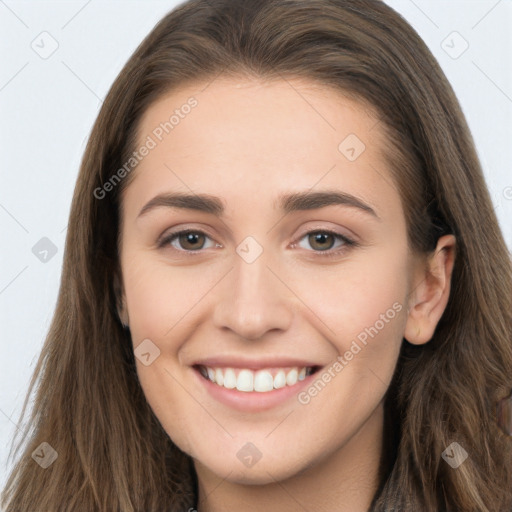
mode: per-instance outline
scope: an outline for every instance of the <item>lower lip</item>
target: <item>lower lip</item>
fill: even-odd
[[[266,392],[245,392],[234,389],[229,389],[214,383],[204,377],[197,369],[193,368],[193,372],[212,397],[223,404],[243,412],[258,412],[268,410],[278,406],[295,396],[315,378],[320,370],[306,377],[292,386],[287,385],[282,388]]]

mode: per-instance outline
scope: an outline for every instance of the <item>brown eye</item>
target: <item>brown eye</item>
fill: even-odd
[[[309,251],[308,252],[316,253],[316,256],[331,257],[338,257],[352,248],[358,247],[359,244],[346,236],[336,232],[328,230],[315,230],[304,234],[300,239],[298,244],[293,244]],[[309,247],[303,245],[305,242]]]
[[[332,233],[326,232],[313,232],[308,235],[308,240],[312,248],[319,251],[328,250],[332,248],[335,242],[335,237]]]
[[[197,252],[203,249],[215,246],[215,244],[208,235],[201,231],[183,230],[182,231],[171,233],[163,238],[161,242],[158,245],[160,249],[169,246],[178,251],[185,252]],[[210,241],[210,246],[204,245]]]
[[[205,238],[205,234],[198,232],[186,232],[178,235],[178,239],[182,248],[186,250],[194,250],[201,249],[204,244]]]

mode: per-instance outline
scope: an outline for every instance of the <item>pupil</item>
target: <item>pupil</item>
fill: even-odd
[[[315,244],[316,244],[320,250],[329,250],[332,246],[332,241],[333,235],[326,233],[316,233],[310,235],[310,242],[314,248]],[[189,243],[192,249],[197,248],[197,243],[199,238],[204,236],[198,233],[187,233],[181,236],[185,238],[185,245]],[[328,243],[328,247],[325,247],[326,242],[330,239],[331,243]]]
[[[314,247],[315,244],[319,244],[321,250],[327,250],[331,248],[332,247],[332,243],[327,245],[330,245],[327,247],[323,246],[323,245],[330,236],[332,242],[332,235],[327,233],[315,233],[317,234],[309,235],[313,237],[313,241],[312,246]]]
[[[191,248],[193,249],[196,248],[202,244],[200,244],[196,243],[198,242],[198,238],[204,236],[198,233],[187,233],[181,236],[184,238],[184,243],[182,243],[183,248],[184,246],[186,249],[188,244],[191,246],[187,248]]]

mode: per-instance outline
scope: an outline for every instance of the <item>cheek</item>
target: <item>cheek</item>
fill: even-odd
[[[325,326],[323,330],[327,339],[333,340],[340,350],[346,350],[346,343],[358,337],[364,341],[366,331],[373,327],[387,335],[381,338],[396,338],[404,325],[405,300],[407,296],[408,284],[407,258],[397,251],[380,251],[378,256],[369,253],[326,272],[316,272],[313,280],[306,272],[294,277],[298,292]]]
[[[314,281],[305,273],[295,279],[301,295],[314,312],[309,320],[330,344],[337,355],[318,379],[327,382],[329,401],[336,405],[335,410],[345,411],[348,406],[354,408],[354,418],[362,417],[381,400],[390,383],[401,347],[406,320],[405,300],[408,292],[408,264],[406,246],[400,249],[396,245],[363,254],[328,272],[316,273]],[[313,414],[321,414],[323,399],[316,400],[317,393],[324,388],[322,383],[318,382],[313,390],[305,390],[304,403],[311,401]],[[333,428],[340,417],[333,414]]]
[[[399,354],[406,320],[406,308],[404,304],[408,288],[406,259],[396,252],[387,254],[383,252],[378,264],[374,255],[367,261],[358,260],[339,268],[331,274],[317,275],[314,286],[304,278],[296,282],[301,285],[301,292],[307,304],[311,305],[317,318],[311,315],[311,321],[332,346],[336,355],[330,364],[318,374],[317,378],[299,397],[299,402],[307,407],[311,417],[322,417],[324,408],[328,406],[331,413],[326,419],[325,428],[335,436],[340,424],[349,432],[355,432],[381,401],[390,384]]]
[[[146,258],[142,255],[136,258],[132,258],[123,271],[125,290],[130,322],[130,329],[134,344],[140,339],[148,338],[158,340],[167,337],[175,325],[190,312],[193,306],[208,289],[208,280],[201,276],[197,270],[195,272],[189,268],[173,268],[158,261]]]

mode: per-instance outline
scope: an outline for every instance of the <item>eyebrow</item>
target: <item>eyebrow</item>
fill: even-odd
[[[284,214],[299,211],[317,209],[333,205],[341,205],[356,208],[380,220],[378,215],[372,207],[357,197],[347,193],[333,190],[315,192],[299,192],[280,195],[275,202]],[[224,204],[220,198],[212,195],[204,194],[164,193],[156,196],[144,205],[139,213],[138,217],[145,215],[150,211],[160,207],[186,209],[198,211],[222,217],[225,210]]]

